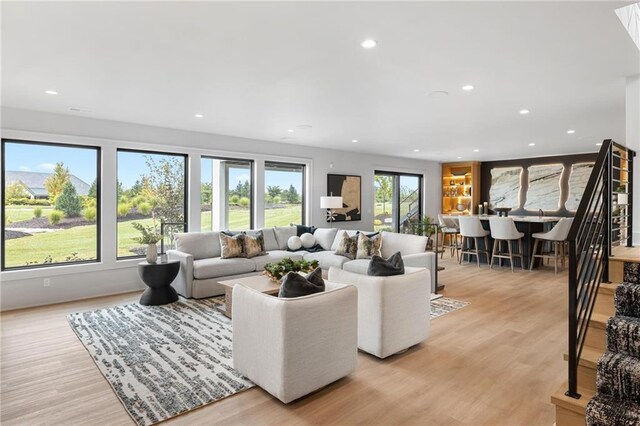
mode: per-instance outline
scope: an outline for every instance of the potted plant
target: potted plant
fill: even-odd
[[[308,260],[293,260],[290,258],[286,258],[277,262],[269,263],[265,265],[263,274],[269,277],[272,281],[280,283],[281,279],[289,272],[302,272],[304,273],[312,271],[319,266],[319,262],[316,260],[306,261]]]
[[[157,263],[157,243],[162,239],[162,235],[158,231],[156,226],[145,226],[138,222],[133,222],[132,226],[141,233],[141,236],[134,239],[136,241],[141,244],[147,244],[146,258],[147,262],[152,263]]]

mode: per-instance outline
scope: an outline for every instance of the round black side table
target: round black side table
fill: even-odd
[[[145,261],[138,264],[138,272],[143,282],[149,287],[142,295],[139,303],[142,305],[162,305],[174,302],[178,300],[178,294],[171,284],[178,274],[180,267],[180,262],[175,260],[164,263],[149,263]]]

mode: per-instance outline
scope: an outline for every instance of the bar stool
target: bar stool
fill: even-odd
[[[444,217],[442,214],[438,214],[438,219],[442,236],[442,246],[443,250],[441,253],[441,259],[443,256],[445,248],[449,248],[451,257],[453,257],[454,251],[458,260],[459,258],[459,252],[458,237],[460,232],[459,227],[455,220],[448,218]],[[449,241],[447,242],[447,236]]]
[[[535,240],[531,258],[530,270],[532,270],[535,262],[535,258],[542,258],[544,263],[544,259],[554,259],[554,270],[557,275],[558,257],[561,257],[561,264],[564,268],[565,248],[565,243],[570,229],[573,222],[573,218],[562,218],[550,231],[546,232],[532,234],[532,236]],[[544,248],[545,242],[550,242],[553,246],[553,256],[550,251],[545,255]],[[538,245],[542,241],[541,254],[536,254]],[[559,245],[561,250],[560,255],[558,252]]]
[[[523,243],[522,239],[525,234],[518,231],[512,218],[508,217],[491,217],[490,220],[491,235],[494,240],[494,243],[490,268],[492,269],[495,257],[499,259],[499,266],[502,266],[502,259],[509,259],[512,272],[514,271],[514,257],[519,257],[523,271],[525,268],[523,254]],[[513,253],[512,248],[512,242],[518,241],[519,253]],[[502,252],[501,250],[503,241],[507,243],[508,252]]]
[[[490,262],[489,245],[488,236],[490,232],[484,229],[478,217],[474,216],[461,216],[459,219],[460,234],[462,237],[462,245],[460,251],[459,264],[461,263],[464,256],[466,253],[468,261],[470,261],[470,256],[475,255],[476,257],[478,267],[480,267],[479,254],[485,254],[488,263]],[[478,242],[480,238],[484,239],[484,249],[479,249]],[[473,240],[473,249],[471,246],[471,240]],[[465,242],[467,242],[467,248],[465,248]]]

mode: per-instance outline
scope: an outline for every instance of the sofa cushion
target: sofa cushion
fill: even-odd
[[[382,239],[379,233],[368,235],[362,232],[358,234],[357,246],[356,259],[370,259],[373,255],[380,256],[381,254],[381,249]]]
[[[371,260],[369,259],[357,259],[355,260],[349,261],[344,264],[342,268],[343,270],[354,273],[363,275],[367,275],[369,264]]]
[[[276,250],[280,249],[275,235],[274,228],[270,227],[268,228],[262,228],[258,231],[262,231],[263,236],[264,240],[264,251]]]
[[[256,262],[252,259],[240,258],[224,259],[217,257],[207,259],[195,260],[193,264],[193,274],[195,279],[204,279],[220,277],[245,273],[256,271]]]
[[[278,261],[286,258],[290,258],[293,260],[301,260],[306,252],[303,251],[294,253],[288,251],[280,250],[272,250],[265,255],[252,258],[251,260],[255,262],[256,266],[256,271],[262,271],[267,263],[277,262]]]
[[[336,233],[335,237],[331,246],[330,250],[335,251],[340,243],[341,239],[342,239],[343,231],[347,232],[349,236],[353,236],[357,234],[359,231],[355,230],[343,230],[339,229]]]
[[[314,270],[305,276],[293,271],[288,272],[282,279],[282,283],[278,295],[279,298],[291,298],[300,297],[325,291],[325,284],[322,275],[322,269],[319,267]]]
[[[367,275],[374,276],[387,276],[402,275],[405,273],[404,262],[400,252],[397,252],[391,256],[387,260],[379,256],[373,256],[370,263],[367,271]]]
[[[243,242],[243,251],[247,258],[252,258],[258,256],[266,255],[264,248],[264,236],[261,230],[254,232],[245,234]]]
[[[349,261],[349,259],[343,256],[337,255],[331,251],[320,251],[322,252],[308,253],[303,255],[304,260],[318,260],[320,268],[327,270],[332,266],[341,269],[343,264]]]
[[[221,258],[226,259],[241,257],[246,257],[246,254],[244,252],[244,234],[240,233],[232,235],[226,232],[220,232],[219,237],[222,252],[221,254]]]
[[[357,251],[358,245],[358,234],[350,237],[346,231],[341,231],[340,233],[342,234],[340,242],[335,250],[335,254],[338,255],[344,256],[351,260],[355,259]]]
[[[296,236],[296,226],[282,227],[277,227],[277,226],[273,228],[278,245],[279,250],[286,250],[288,241],[291,236]]]
[[[221,253],[221,248],[219,240],[219,232],[200,232],[178,233],[174,234],[176,249],[178,251],[191,254],[195,260],[216,257],[220,257]]]
[[[407,255],[421,253],[425,252],[427,246],[428,238],[423,236],[419,236],[407,234],[402,234],[383,231],[382,234],[382,244],[381,251],[382,257],[389,257],[399,251],[403,255]]]
[[[296,227],[296,235],[300,237],[304,234],[307,233],[314,234],[314,233],[317,228],[313,225],[309,226],[305,225],[297,225],[291,224]]]
[[[316,239],[317,244],[318,244],[325,250],[331,250],[332,245],[337,233],[338,229],[336,228],[317,228],[313,235]]]

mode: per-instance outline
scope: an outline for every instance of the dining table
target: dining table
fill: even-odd
[[[508,217],[512,218],[519,232],[524,233],[523,242],[523,257],[524,265],[522,265],[519,258],[514,258],[514,266],[527,268],[530,266],[533,244],[533,234],[550,230],[553,226],[563,218],[556,216],[525,215],[517,215],[509,214]],[[499,216],[497,215],[490,215],[484,214],[482,215],[471,215],[479,218],[484,229],[490,231],[490,218]],[[493,240],[489,234],[489,247],[483,247],[484,243],[481,238],[477,241],[481,244],[481,248],[490,251],[493,245]],[[459,217],[463,215],[448,214],[443,217],[454,221],[459,224]],[[540,266],[542,262],[542,258],[537,258],[533,268]],[[486,263],[485,256],[481,256],[481,263]]]

